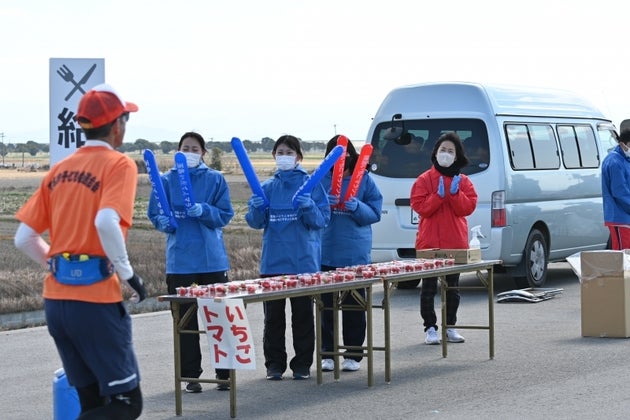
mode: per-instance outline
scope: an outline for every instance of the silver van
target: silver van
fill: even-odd
[[[376,262],[415,257],[414,245],[419,216],[411,210],[409,196],[414,179],[431,166],[430,155],[437,138],[446,131],[456,131],[462,140],[471,164],[462,171],[470,177],[479,195],[477,209],[468,219],[469,228],[481,224],[481,251],[484,260],[500,260],[520,288],[541,286],[545,284],[548,262],[561,261],[575,252],[606,248],[608,231],[603,222],[600,173],[603,158],[616,144],[616,129],[612,122],[586,100],[570,92],[550,89],[465,83],[453,83],[427,83],[393,89],[384,99],[372,122],[366,142],[372,144],[374,149],[370,162],[371,175],[384,195],[381,221],[373,226],[372,259]],[[406,287],[417,287],[417,280]]]

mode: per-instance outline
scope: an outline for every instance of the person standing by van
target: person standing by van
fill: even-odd
[[[611,249],[616,250],[630,249],[630,130],[623,130],[618,137],[618,144],[604,159],[602,163],[602,195],[604,215],[604,221],[610,232]]]
[[[169,203],[174,212],[178,225],[176,229],[169,224],[169,217],[160,214],[157,198],[152,194],[149,201],[147,216],[158,230],[166,234],[166,281],[169,294],[175,294],[178,287],[228,282],[229,261],[223,240],[222,228],[228,224],[234,215],[227,182],[221,173],[205,165],[203,158],[206,153],[205,140],[198,132],[185,132],[180,139],[178,148],[186,157],[193,195],[197,202],[186,210],[177,171],[175,167],[161,177]],[[201,366],[202,356],[198,334],[181,334],[180,338],[181,348],[180,356],[182,377],[199,378],[203,370]],[[202,391],[200,382],[190,381],[184,390],[189,393],[198,393]],[[216,379],[225,380],[229,379],[229,369],[215,369]],[[186,330],[199,330],[197,316],[192,316],[186,326]],[[184,304],[179,307],[181,318],[189,308],[190,304]],[[227,383],[219,383],[217,390],[229,390]]]
[[[296,198],[297,208],[293,207],[293,197],[309,176],[300,163],[303,157],[299,139],[291,135],[283,135],[276,140],[272,152],[277,168],[273,177],[263,182],[261,186],[270,205],[266,206],[264,198],[255,194],[250,198],[245,218],[249,226],[255,229],[263,229],[262,250],[260,265],[261,277],[271,277],[279,275],[293,275],[319,271],[321,262],[321,231],[330,221],[330,207],[326,193],[321,183],[317,184],[311,193],[301,194]],[[313,300],[311,296],[291,297],[291,321],[295,356],[291,360],[289,365],[293,372],[293,380],[309,379],[315,345],[315,337]],[[263,348],[268,380],[281,380],[287,367],[287,356],[285,343],[286,321],[285,307],[287,299],[277,299],[263,302],[264,318]]]
[[[415,246],[416,249],[438,248],[455,249],[468,249],[468,226],[466,217],[475,210],[477,202],[477,193],[470,179],[459,171],[468,164],[459,134],[452,132],[447,132],[439,137],[433,149],[431,156],[432,167],[418,176],[412,187],[410,196],[411,206],[420,216]],[[421,317],[423,318],[426,344],[438,344],[442,341],[437,333],[438,329],[434,303],[434,298],[437,292],[437,277],[422,279],[420,306]],[[455,325],[460,299],[458,289],[448,289],[446,296],[447,325]],[[447,341],[457,343],[466,341],[455,328],[447,329]],[[459,283],[459,274],[446,275],[447,284],[451,287],[457,287]]]
[[[371,263],[372,230],[371,225],[380,221],[383,196],[372,178],[365,172],[356,195],[345,202],[343,208],[333,207],[330,223],[323,231],[322,240],[322,271],[329,271],[337,268]],[[342,326],[343,346],[362,347],[366,334],[366,319],[365,312],[356,310],[343,310],[342,315]],[[340,196],[344,197],[349,186],[351,177],[358,159],[358,154],[352,143],[348,139],[341,192]],[[322,313],[322,351],[333,351],[333,312],[325,309]],[[344,356],[342,371],[357,371],[360,367],[361,356]],[[332,177],[333,169],[321,180],[325,190],[330,191],[333,182]],[[333,293],[325,293],[320,296],[325,308],[332,308]],[[333,359],[322,359],[322,371],[332,371],[334,367]],[[338,134],[327,143],[326,156],[330,153],[338,143]],[[342,304],[347,305],[358,305],[352,293],[347,293]],[[340,197],[329,195],[330,206],[338,204]],[[365,288],[356,290],[365,299]],[[366,168],[357,168],[364,171]]]

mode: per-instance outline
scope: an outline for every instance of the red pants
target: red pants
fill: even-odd
[[[615,226],[608,226],[611,234],[611,246],[612,250],[617,250],[630,249],[630,226],[622,225],[617,225]]]

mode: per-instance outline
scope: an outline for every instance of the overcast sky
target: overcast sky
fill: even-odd
[[[229,140],[232,136],[253,140],[290,133],[306,140],[327,140],[337,132],[359,141],[365,139],[370,122],[384,96],[394,87],[430,81],[472,81],[566,88],[585,95],[617,124],[630,115],[629,69],[621,64],[628,49],[628,21],[616,1],[531,0],[527,2],[393,0],[384,1],[300,0],[181,0],[173,3],[150,0],[0,0],[0,129],[5,143],[46,142],[49,138],[49,58],[105,58],[105,78],[126,99],[137,103],[141,109],[128,123],[126,140],[177,141],[185,131],[196,130],[208,140]]]

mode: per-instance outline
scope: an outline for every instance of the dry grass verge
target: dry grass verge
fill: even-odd
[[[42,284],[45,271],[13,247],[13,237],[18,224],[14,217],[15,213],[34,191],[43,177],[43,172],[18,172],[14,170],[0,170],[0,273],[0,314],[39,310],[43,308],[43,301],[41,297]],[[134,225],[128,234],[128,249],[131,262],[137,272],[145,280],[148,296],[157,296],[166,293],[164,255],[165,239],[163,234],[155,230],[145,216],[151,187],[146,175],[140,175],[134,215]],[[230,278],[237,279],[252,278],[258,276],[258,266],[261,249],[261,232],[248,227],[244,219],[247,200],[252,193],[243,175],[228,175],[227,178],[236,215],[223,232],[231,265]]]

